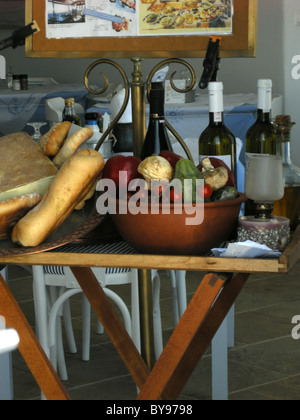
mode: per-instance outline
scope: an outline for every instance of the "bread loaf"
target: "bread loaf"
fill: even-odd
[[[71,126],[71,122],[67,121],[55,124],[46,134],[42,136],[38,143],[39,147],[43,150],[46,155],[51,157],[56,156],[60,149],[67,136]]]
[[[74,154],[82,144],[92,137],[93,133],[93,129],[85,127],[76,131],[68,138],[67,138],[62,147],[58,153],[55,157],[53,161],[54,165],[59,169],[70,157],[74,155]]]
[[[52,233],[59,227],[72,211],[84,198],[100,175],[105,163],[103,157],[99,152],[89,149],[83,149],[70,158],[62,167],[46,192],[41,202],[16,224],[12,233],[12,240],[26,247],[39,245]]]
[[[14,226],[26,213],[40,202],[43,196],[39,194],[29,194],[22,196],[13,198],[6,201],[0,203],[0,240],[6,239],[10,239],[10,234]]]
[[[58,171],[54,165],[27,133],[18,132],[0,138],[0,202],[8,200],[15,197],[33,193],[44,194],[56,175]]]

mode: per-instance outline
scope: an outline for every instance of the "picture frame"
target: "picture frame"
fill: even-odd
[[[26,57],[64,58],[131,58],[137,56],[144,58],[190,58],[205,57],[210,35],[202,35],[150,36],[144,37],[140,36],[122,37],[117,35],[112,37],[67,38],[47,38],[46,33],[47,28],[46,5],[45,0],[25,0],[25,13],[26,25],[35,20],[40,28],[40,32],[26,39]],[[255,57],[257,41],[257,0],[232,0],[234,11],[232,19],[232,34],[221,36],[220,57]]]

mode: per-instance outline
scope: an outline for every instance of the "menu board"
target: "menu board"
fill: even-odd
[[[233,0],[180,0],[176,1],[162,0],[82,0],[78,1],[68,0],[46,0],[46,38],[50,39],[67,38],[112,37],[144,37],[189,35],[231,35],[233,28],[233,17],[234,11]]]
[[[220,57],[228,57],[255,56],[257,41],[257,0],[115,0],[25,0],[26,24],[36,21],[41,31],[26,39],[26,57],[91,58],[130,58],[134,57],[151,58],[188,58],[205,57],[210,38],[214,36],[221,38],[220,49]]]

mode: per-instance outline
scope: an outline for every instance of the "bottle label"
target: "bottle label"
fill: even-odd
[[[209,157],[215,158],[221,160],[228,166],[230,170],[232,170],[231,157],[231,155],[221,155],[217,156],[211,156]],[[200,156],[200,162],[206,157],[208,156]]]
[[[222,112],[214,112],[214,122],[222,122]]]
[[[262,113],[268,113],[271,111],[272,105],[272,88],[268,88],[264,87],[258,89],[258,109],[260,109],[264,112]]]

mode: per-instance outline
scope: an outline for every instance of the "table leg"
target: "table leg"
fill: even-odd
[[[8,328],[15,329],[19,335],[20,339],[19,349],[26,363],[45,396],[49,400],[69,400],[70,398],[64,387],[37,339],[23,313],[19,307],[14,297],[10,291],[2,276],[0,274],[0,313],[5,317],[5,321]]]
[[[139,389],[144,385],[149,375],[149,370],[134,344],[123,325],[116,314],[110,302],[94,274],[90,268],[78,267],[70,267],[73,273],[99,319],[126,366]]]
[[[140,315],[140,320],[141,350],[141,354],[150,371],[152,369],[155,363],[154,344],[153,319],[153,310],[152,289],[152,285],[151,270],[138,270],[139,286],[139,293]]]
[[[164,396],[171,400],[175,400],[178,396],[222,323],[243,287],[250,274],[238,274],[227,282],[228,276],[222,276],[215,274],[209,274],[204,277],[169,341],[160,357],[149,376],[138,397],[139,400],[157,400]]]

